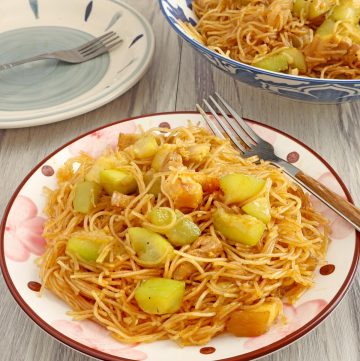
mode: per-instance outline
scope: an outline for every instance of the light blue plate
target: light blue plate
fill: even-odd
[[[0,0],[0,14],[4,20],[0,24],[0,65],[47,52],[74,48],[110,30],[116,31],[124,41],[111,52],[84,63],[72,65],[54,60],[45,60],[29,63],[0,72],[0,128],[11,128],[37,125],[60,121],[92,110],[112,100],[125,92],[141,78],[150,64],[154,50],[154,36],[150,25],[139,13],[121,0],[87,0],[83,1],[63,0],[48,0],[42,3],[35,0]]]
[[[90,61],[75,65],[69,64],[52,59],[29,63],[0,72],[0,111],[8,111],[30,110],[46,108],[66,102],[88,91],[100,82],[108,69],[110,60],[107,53]],[[91,35],[78,30],[61,27],[36,27],[15,30],[0,34],[0,42],[1,46],[0,63],[7,63],[45,53],[63,49],[70,49],[78,46],[92,39]]]

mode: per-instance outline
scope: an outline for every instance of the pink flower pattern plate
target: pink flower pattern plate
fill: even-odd
[[[108,146],[116,146],[118,132],[133,133],[139,124],[145,129],[161,125],[173,128],[182,125],[186,125],[189,119],[195,122],[202,122],[201,115],[191,112],[156,114],[125,120],[103,127],[79,137],[52,153],[33,169],[20,185],[12,197],[5,212],[0,231],[0,261],[3,275],[10,291],[23,310],[44,330],[65,344],[90,356],[109,361],[130,360],[168,361],[170,356],[172,361],[180,361],[187,359],[193,361],[220,360],[250,360],[278,350],[303,336],[325,319],[341,300],[348,288],[355,272],[360,252],[359,235],[336,215],[314,199],[315,206],[330,219],[333,225],[332,241],[329,248],[327,257],[328,263],[316,271],[315,284],[295,305],[285,305],[284,310],[288,320],[287,324],[276,324],[263,336],[252,338],[237,338],[229,334],[223,334],[215,338],[205,347],[190,347],[180,348],[172,341],[161,341],[149,344],[124,345],[114,340],[106,329],[90,321],[74,322],[66,313],[68,309],[67,305],[47,291],[41,298],[37,295],[41,282],[34,260],[45,250],[45,242],[42,236],[42,229],[45,219],[43,212],[45,201],[42,187],[56,188],[56,170],[69,158],[75,156],[82,150],[96,157]],[[351,200],[349,193],[343,183],[333,169],[318,155],[299,141],[273,128],[249,121],[255,131],[274,145],[278,155],[288,160],[344,197]]]

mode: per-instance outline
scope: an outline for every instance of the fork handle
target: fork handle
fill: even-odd
[[[352,204],[337,194],[333,192],[316,180],[310,176],[306,174],[300,171],[295,174],[295,179],[313,194],[327,205],[334,211],[343,218],[353,225],[356,230],[360,232],[360,210]]]
[[[24,64],[30,62],[42,60],[52,58],[51,54],[46,53],[36,56],[32,57],[6,64],[0,65],[0,71],[1,71],[13,68],[13,67]]]

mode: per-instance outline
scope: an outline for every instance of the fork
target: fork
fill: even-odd
[[[69,50],[61,50],[53,52],[41,54],[36,56],[6,64],[0,65],[0,71],[13,68],[13,67],[30,62],[46,59],[57,59],[64,62],[75,64],[84,62],[92,59],[105,53],[123,41],[120,38],[115,32],[111,31],[80,46]]]
[[[276,155],[274,148],[272,145],[257,135],[253,130],[235,110],[216,92],[217,102],[213,96],[209,96],[209,100],[203,99],[204,103],[218,123],[216,123],[197,103],[196,106],[202,116],[215,135],[221,138],[225,139],[224,132],[242,153],[244,157],[258,156],[261,159],[269,161],[272,164],[280,168],[289,176],[348,222],[358,231],[360,231],[360,210],[352,204],[330,190],[325,186],[296,167]],[[231,119],[227,114],[227,112],[231,114]],[[218,116],[217,110],[222,116]]]

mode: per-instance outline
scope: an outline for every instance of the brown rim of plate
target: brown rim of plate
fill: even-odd
[[[105,125],[85,133],[68,142],[54,151],[40,162],[37,166],[30,171],[17,188],[10,200],[5,210],[1,224],[0,231],[0,266],[6,283],[12,295],[16,301],[28,316],[40,327],[47,333],[66,345],[78,351],[90,356],[106,361],[133,361],[133,360],[111,355],[91,348],[76,341],[64,335],[48,324],[31,309],[21,296],[15,287],[12,281],[6,265],[4,250],[4,240],[5,224],[12,204],[22,188],[32,175],[52,157],[60,151],[78,140],[94,132],[120,123],[149,117],[176,114],[200,114],[195,111],[179,111],[177,112],[165,112],[149,114],[136,117],[128,118]],[[344,296],[350,285],[355,274],[360,255],[360,233],[356,231],[356,239],[355,250],[349,273],[344,282],[335,296],[316,317],[300,328],[280,340],[259,349],[237,356],[216,360],[219,361],[247,361],[264,356],[279,350],[297,340],[319,325],[335,308]],[[245,119],[251,122],[269,129],[283,135],[302,146],[310,152],[326,166],[335,177],[341,186],[348,200],[352,203],[354,203],[350,194],[347,188],[339,176],[335,171],[322,157],[302,142],[280,130],[262,123],[248,119]]]

